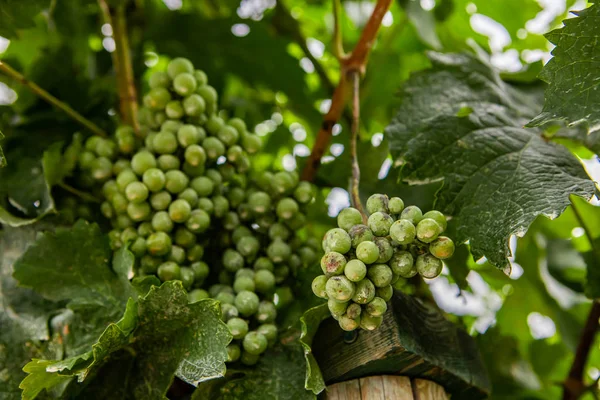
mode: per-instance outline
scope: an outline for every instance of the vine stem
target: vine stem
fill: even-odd
[[[35,94],[50,104],[61,110],[71,118],[83,126],[91,131],[96,135],[100,136],[107,137],[107,133],[95,124],[81,115],[67,104],[59,100],[34,82],[28,80],[19,72],[14,69],[4,61],[0,61],[0,69],[3,73],[22,84]]]
[[[352,170],[351,185],[351,197],[353,205],[361,214],[364,223],[367,224],[367,218],[360,197],[360,192],[359,188],[360,184],[360,169],[358,161],[357,144],[360,127],[360,72],[356,70],[353,70],[349,72],[352,83],[352,121],[350,143],[350,150]]]
[[[99,199],[94,196],[90,194],[77,189],[61,181],[61,182],[58,183],[58,186],[74,195],[75,195],[86,201],[97,203],[102,203]]]
[[[373,46],[384,16],[391,6],[392,0],[378,0],[375,6],[374,10],[361,34],[358,42],[350,54],[340,58],[341,70],[341,78],[332,96],[330,109],[325,115],[314,144],[310,155],[302,174],[302,179],[308,181],[314,180],[317,171],[320,166],[322,158],[331,139],[333,127],[341,117],[348,100],[349,88],[349,80],[352,71],[358,71],[361,75],[365,72],[369,54]],[[339,16],[337,12],[333,15],[337,20]],[[339,27],[339,20],[335,25]],[[334,50],[335,54],[339,50]]]

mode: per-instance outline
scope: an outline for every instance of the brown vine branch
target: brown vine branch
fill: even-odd
[[[360,184],[360,169],[358,161],[357,145],[360,127],[360,72],[356,70],[353,70],[349,72],[352,83],[352,109],[353,119],[351,129],[350,150],[352,170],[351,185],[351,197],[353,205],[361,214],[364,222],[366,225],[367,219],[361,200],[359,188]]]
[[[115,50],[111,54],[112,60],[116,75],[119,97],[119,106],[120,114],[124,122],[132,126],[136,132],[139,132],[139,124],[137,120],[138,104],[137,95],[129,45],[125,11],[125,3],[119,4],[116,8],[111,9],[105,0],[97,0],[103,15],[104,21],[112,27],[115,44]]]
[[[53,96],[34,82],[28,80],[21,74],[3,61],[0,61],[0,71],[25,86],[32,92],[44,100],[62,111],[70,117],[97,135],[106,137],[108,135],[104,131],[95,124],[77,112],[67,104],[59,100]]]
[[[392,0],[378,0],[374,10],[365,27],[357,44],[350,54],[340,60],[341,68],[342,72],[340,80],[333,94],[330,108],[325,116],[308,160],[302,174],[302,179],[309,181],[313,180],[320,165],[323,156],[332,136],[332,131],[333,127],[341,117],[347,103],[349,90],[348,91],[350,71],[358,71],[361,75],[365,73],[367,60],[376,38],[381,23],[384,16],[391,6]]]
[[[343,43],[341,29],[341,21],[340,23],[341,15],[341,0],[333,0],[334,29],[333,36],[333,52],[335,56],[339,61],[343,60],[346,56],[345,52],[343,48]]]

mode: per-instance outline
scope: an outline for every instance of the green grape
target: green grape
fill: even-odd
[[[290,246],[286,243],[279,239],[276,239],[269,245],[266,251],[269,258],[275,263],[280,263],[287,260],[291,254],[291,250]]]
[[[372,194],[367,200],[366,204],[367,212],[370,214],[374,214],[378,212],[380,213],[389,214],[389,207],[388,209],[389,201],[388,196],[384,194]]]
[[[268,293],[272,292],[275,288],[275,277],[271,271],[264,269],[256,271],[254,276],[254,280],[256,291],[260,293]]]
[[[255,314],[258,310],[259,304],[259,300],[258,296],[254,293],[249,291],[241,291],[236,295],[235,300],[235,307],[239,310],[240,314],[247,317]]]
[[[237,242],[236,247],[239,253],[246,257],[251,257],[257,254],[260,249],[260,243],[258,239],[253,236],[244,236]]]
[[[203,86],[207,84],[208,80],[207,76],[205,72],[201,70],[195,70],[194,72],[194,76],[197,82],[199,87]]]
[[[260,358],[260,354],[251,354],[246,351],[243,351],[240,360],[244,365],[248,366],[252,366],[256,364],[259,360]]]
[[[183,124],[179,121],[175,120],[167,120],[160,126],[160,131],[170,132],[172,133],[176,133],[182,125]]]
[[[313,293],[318,297],[326,299],[328,298],[326,290],[326,284],[329,278],[325,275],[320,275],[316,277],[315,277],[311,285]]]
[[[174,226],[173,222],[166,211],[160,211],[155,213],[151,220],[153,230],[159,232],[170,232]]]
[[[392,245],[388,239],[383,237],[375,237],[374,242],[377,246],[379,250],[379,257],[376,261],[376,263],[387,263],[392,257],[394,253],[394,249]]]
[[[220,218],[224,217],[229,210],[229,203],[227,199],[223,196],[218,195],[220,196],[213,196],[212,200],[214,207],[214,215]]]
[[[199,143],[200,139],[200,134],[199,130],[196,126],[192,125],[182,125],[177,131],[177,140],[180,146],[185,148],[192,145]]]
[[[256,271],[260,270],[264,270],[273,271],[274,267],[273,263],[269,258],[265,257],[260,257],[255,260],[255,261],[253,266]]]
[[[353,319],[344,314],[340,316],[338,320],[340,328],[344,330],[345,331],[352,331],[358,328],[360,324],[360,317],[355,319]]]
[[[170,252],[168,256],[168,261],[172,261],[178,263],[176,264],[181,264],[185,262],[186,258],[186,254],[185,250],[181,247],[179,246],[173,245]]]
[[[247,227],[243,225],[239,225],[233,230],[232,235],[232,240],[236,243],[243,237],[252,235],[252,231]]]
[[[346,312],[348,306],[348,302],[339,302],[332,298],[330,298],[327,303],[328,305],[329,310],[332,316],[337,317],[341,316],[342,315]]]
[[[198,203],[198,195],[194,189],[190,187],[191,188],[187,188],[178,195],[178,199],[181,199],[189,203],[192,208],[196,207]]]
[[[239,316],[239,312],[235,306],[231,304],[222,304],[221,307],[222,321],[226,322],[232,318],[238,317]]]
[[[301,264],[302,265],[306,267],[308,267],[312,265],[317,259],[317,253],[311,248],[307,246],[304,246],[300,248],[299,247],[298,252]]]
[[[244,320],[240,318],[231,318],[227,323],[228,328],[234,339],[243,339],[246,334],[248,333],[249,329],[248,323]]]
[[[242,119],[238,118],[232,118],[228,121],[228,125],[229,125],[237,130],[240,135],[245,132],[247,131],[247,127],[245,123]]]
[[[409,220],[405,219],[400,219],[395,221],[390,228],[390,237],[397,243],[402,245],[406,245],[412,243],[416,236],[416,229],[414,225]]]
[[[102,188],[102,192],[105,198],[110,202],[112,202],[112,200],[113,196],[119,192],[119,189],[117,185],[115,180],[110,180],[106,182],[105,182]]]
[[[353,248],[357,248],[360,243],[367,241],[373,241],[375,237],[370,229],[365,225],[360,224],[352,227],[348,232],[351,239],[351,243]]]
[[[289,192],[294,189],[296,183],[292,175],[286,171],[282,171],[277,173],[273,176],[273,180],[271,186],[274,192],[282,195]]]
[[[96,157],[92,152],[88,151],[84,151],[79,157],[79,164],[82,170],[88,170],[92,168],[92,164]]]
[[[150,205],[146,202],[140,203],[132,203],[134,202],[128,204],[127,209],[127,214],[133,221],[138,222],[148,219],[151,213]]]
[[[181,199],[177,199],[170,204],[168,210],[169,216],[173,222],[180,223],[187,221],[191,214],[191,207],[187,201]]]
[[[236,163],[239,162],[243,155],[244,151],[241,147],[237,145],[232,145],[234,146],[229,147],[226,153],[226,157],[228,161],[232,163]]]
[[[219,131],[225,126],[225,123],[223,119],[216,115],[213,115],[208,119],[206,123],[206,127],[211,134],[215,136],[216,136]]]
[[[361,316],[360,327],[365,330],[372,331],[378,328],[381,324],[383,320],[383,316],[377,316],[379,317],[372,316],[367,313],[366,313]]]
[[[113,165],[113,175],[117,175],[126,170],[131,170],[131,164],[129,160],[122,159],[118,159]]]
[[[249,277],[243,276],[242,277],[236,278],[234,282],[233,287],[235,292],[238,293],[245,290],[245,291],[249,291],[254,292],[255,288],[255,284],[253,279]]]
[[[141,182],[135,181],[137,182],[132,182],[128,184],[125,190],[125,195],[127,199],[131,202],[138,203],[144,202],[148,198],[149,192],[147,187]]]
[[[271,207],[271,199],[269,195],[264,192],[258,191],[249,195],[248,200],[249,205],[255,213],[262,214],[268,211]]]
[[[351,299],[355,293],[355,284],[343,275],[339,275],[337,276],[333,276],[328,279],[326,286],[326,290],[327,294],[330,299],[334,299],[338,301],[347,301]]]
[[[169,154],[173,153],[177,150],[178,144],[177,139],[174,133],[167,131],[162,131],[155,136],[153,140],[153,147],[155,152],[161,154]]]
[[[372,281],[375,287],[383,287],[391,284],[393,272],[389,266],[385,264],[376,264],[368,268],[367,274],[368,278]]]
[[[170,204],[172,199],[171,194],[165,191],[160,191],[162,192],[154,193],[150,198],[150,203],[153,209],[159,211],[166,210]]]
[[[267,339],[263,334],[253,331],[245,336],[243,340],[243,345],[244,351],[250,354],[257,355],[261,354],[267,349],[268,343]]]
[[[366,312],[371,316],[375,317],[382,316],[387,310],[387,305],[385,301],[381,298],[376,296],[373,300],[366,305]]]
[[[177,170],[180,169],[181,164],[179,160],[176,156],[169,154],[164,154],[159,157],[157,161],[158,163],[158,167],[163,171]]]
[[[268,301],[260,301],[258,309],[256,315],[256,320],[260,323],[271,323],[275,321],[277,315],[277,311],[275,306],[272,302]]]
[[[209,227],[211,222],[210,215],[203,210],[198,209],[191,211],[191,212],[186,222],[186,226],[188,230],[194,233],[202,233],[206,231]]]
[[[193,64],[188,59],[179,57],[180,58],[175,58],[168,63],[167,70],[168,75],[171,79],[175,79],[179,74],[186,73],[194,73]]]
[[[166,180],[165,174],[160,169],[156,168],[150,168],[143,173],[142,181],[151,192],[159,192],[164,188]]]
[[[205,280],[208,276],[210,272],[209,266],[205,262],[199,261],[195,262],[193,262],[190,266],[194,272],[195,276],[197,280],[201,281]],[[188,257],[189,259],[189,255],[188,253]]]
[[[182,284],[186,290],[190,290],[193,284],[195,279],[193,270],[187,267],[182,267],[180,268],[181,278]]]
[[[416,268],[419,274],[425,278],[431,279],[437,277],[441,272],[443,268],[443,262],[430,254],[422,254],[417,257],[416,262]]]
[[[368,219],[368,225],[371,230],[375,236],[386,236],[389,234],[390,228],[394,221],[388,214],[380,212],[374,212]]]
[[[358,304],[367,304],[375,297],[376,289],[373,283],[370,279],[364,279],[356,283],[356,287],[354,295],[352,297],[352,301]]]
[[[358,282],[364,279],[367,273],[367,268],[365,264],[361,261],[357,259],[355,259],[347,262],[347,263],[344,269],[344,273],[349,280],[353,282]]]
[[[404,203],[402,199],[398,197],[393,197],[389,200],[388,205],[390,215],[391,214],[397,215],[401,213],[403,211],[404,207]]]
[[[235,277],[236,279],[240,277],[248,277],[254,279],[255,273],[255,271],[249,268],[243,268],[237,271],[236,270]]]
[[[87,150],[91,152],[95,152],[95,150],[99,142],[103,140],[101,137],[97,136],[92,136],[88,138],[87,138],[83,147]]]
[[[269,346],[270,346],[274,345],[277,339],[278,334],[278,330],[275,324],[269,323],[265,323],[267,324],[262,324],[258,327],[257,332],[263,334],[267,339]]]
[[[356,254],[357,258],[366,264],[371,264],[377,261],[379,257],[379,248],[374,242],[370,241],[363,241],[357,246],[356,250]]]
[[[194,166],[185,161],[183,165],[182,170],[187,176],[192,178],[196,177],[201,176],[203,175],[205,171],[205,167],[204,165],[200,165]]]
[[[122,233],[120,238],[122,242],[123,243],[127,243],[136,239],[137,237],[137,232],[134,228],[131,227],[125,228]]]
[[[144,238],[148,237],[153,231],[152,229],[151,222],[142,222],[138,227],[138,235]]]
[[[223,266],[230,272],[234,272],[244,267],[244,258],[240,253],[236,251],[231,249],[227,249],[223,254],[222,259]]]
[[[179,227],[175,232],[175,235],[174,239],[176,244],[184,248],[188,248],[192,246],[196,243],[196,238],[195,234],[188,229],[183,227]]]
[[[424,218],[416,225],[416,236],[420,241],[425,243],[429,243],[436,239],[442,230],[439,224],[434,220],[430,218]]]
[[[200,116],[206,109],[206,103],[204,99],[199,95],[194,93],[185,98],[182,103],[184,110],[186,115],[194,117]]]
[[[170,87],[171,81],[167,73],[161,71],[157,71],[157,72],[152,73],[149,79],[149,84],[150,88],[155,88],[159,87],[166,88]]]
[[[104,180],[109,179],[112,175],[112,162],[108,158],[104,157],[98,157],[92,162],[91,169],[91,174],[94,179],[99,180]]]
[[[353,226],[358,225],[362,223],[362,216],[358,210],[354,208],[351,207],[344,209],[338,214],[337,219],[337,223],[340,228],[348,232]]]
[[[447,221],[445,216],[440,212],[435,210],[431,210],[423,214],[423,219],[428,218],[435,220],[439,225],[441,227],[442,231],[445,231],[447,227]]]
[[[243,202],[245,197],[245,193],[243,189],[236,187],[232,187],[234,188],[230,188],[227,194],[227,199],[228,199],[231,206],[231,207],[236,208]]]
[[[351,239],[349,235],[345,230],[338,228],[333,228],[328,231],[325,236],[326,246],[329,251],[334,251],[343,254],[347,253],[351,247]]]
[[[294,191],[294,197],[298,202],[302,204],[306,204],[313,200],[314,196],[314,187],[308,182],[304,181],[300,182]]]
[[[306,217],[305,215],[301,213],[296,213],[291,219],[284,221],[285,223],[290,229],[295,230],[299,230],[303,228],[306,224]]]
[[[258,152],[262,147],[262,139],[258,135],[252,134],[246,134],[242,136],[242,146],[246,152],[250,154],[254,154]]]
[[[299,210],[299,207],[295,200],[288,198],[282,198],[278,203],[276,207],[276,212],[278,217],[285,220],[291,219]]]
[[[241,350],[239,345],[234,343],[227,345],[227,358],[226,362],[230,362],[231,363],[235,362],[239,360],[241,355]]]
[[[96,154],[100,157],[105,157],[110,159],[114,157],[116,152],[115,151],[116,144],[112,141],[104,139],[102,139],[97,142],[95,149]]]
[[[223,219],[222,223],[224,228],[231,231],[235,229],[240,223],[240,220],[237,214],[238,213],[232,212],[231,211],[226,213],[224,218]]]
[[[280,223],[275,223],[269,227],[268,235],[271,240],[274,240],[278,238],[285,241],[290,237],[291,233],[289,229],[284,225]]]
[[[202,142],[202,146],[206,152],[209,160],[215,160],[220,157],[224,155],[226,150],[224,144],[218,138],[214,137],[206,137]]]
[[[188,293],[188,299],[189,303],[193,303],[210,297],[207,291],[206,291],[202,289],[194,289]]]
[[[128,202],[126,197],[120,193],[116,193],[113,197],[111,203],[113,208],[117,214],[125,213],[127,209]]]
[[[221,305],[230,304],[228,305],[233,305],[235,301],[235,296],[233,293],[225,292],[220,292],[215,296],[215,300],[219,301]]]
[[[123,229],[124,229],[133,225],[133,221],[126,215],[118,215],[116,224],[118,228]]]
[[[105,201],[101,204],[100,208],[102,215],[106,217],[107,219],[111,219],[115,214],[115,213],[111,205],[108,201]]]
[[[162,87],[158,87],[150,90],[146,96],[145,94],[143,101],[145,106],[151,109],[156,111],[163,110],[166,106],[171,100],[171,95],[167,89]]]
[[[328,276],[339,275],[343,273],[346,265],[346,261],[345,257],[341,254],[337,252],[328,252],[322,257],[320,262],[321,268],[324,274]]]
[[[193,73],[179,73],[173,80],[173,88],[175,92],[181,96],[187,96],[193,94],[196,90],[198,86],[196,80],[192,74]]]
[[[154,274],[157,272],[158,268],[162,262],[163,261],[159,258],[153,257],[149,255],[145,255],[141,258],[140,263],[142,269],[145,273]]]
[[[416,265],[415,267],[413,257],[410,252],[404,251],[396,251],[389,263],[393,273],[398,275],[404,278],[408,278],[412,277],[417,274]]]
[[[216,90],[212,87],[208,85],[203,86],[198,88],[196,92],[205,100],[206,106],[206,110],[207,114],[213,114],[217,107],[218,95]]]
[[[435,257],[439,259],[445,259],[450,258],[453,254],[455,250],[455,246],[453,241],[449,238],[444,236],[440,236],[430,244],[429,250],[431,254]]]
[[[181,277],[181,270],[179,266],[175,263],[171,261],[167,261],[160,265],[158,268],[157,274],[161,281],[166,282],[164,281],[179,280]]]
[[[387,286],[381,287],[380,288],[376,288],[376,296],[383,299],[386,302],[390,301],[393,295],[393,288],[392,284]]]
[[[204,197],[208,196],[213,193],[215,185],[210,178],[204,176],[200,176],[193,179],[190,184],[191,188],[195,190],[199,197]]]
[[[156,126],[160,126],[161,125],[166,121],[169,119],[164,111],[158,111],[154,114],[155,124]]]
[[[157,164],[156,158],[148,151],[143,150],[133,155],[131,162],[131,166],[133,170],[138,176],[142,176],[145,171],[151,168],[155,168]]]
[[[221,127],[217,133],[218,139],[228,147],[233,145],[237,142],[239,138],[239,134],[237,130],[230,126],[224,125],[226,126]]]
[[[183,191],[187,187],[189,182],[189,178],[182,172],[177,170],[170,170],[165,173],[166,179],[165,186],[166,190],[173,194],[177,194]]]
[[[279,265],[275,267],[274,274],[276,281],[276,283],[280,283],[284,281],[289,275],[290,274],[290,270],[289,266],[285,265]]]
[[[210,215],[214,213],[214,206],[213,201],[207,198],[199,198],[198,200],[197,209],[203,210],[204,211],[208,214]]]
[[[135,173],[131,170],[125,170],[118,174],[116,178],[116,182],[118,190],[123,193],[125,192],[126,188],[130,183],[139,181]]]
[[[165,108],[165,113],[169,119],[179,119],[184,117],[185,113],[181,102],[177,100],[173,100],[169,102],[168,102]]]
[[[420,221],[423,217],[422,212],[419,207],[415,206],[407,206],[402,212],[400,216],[401,219],[404,219],[409,221],[414,225],[416,226]]]
[[[148,251],[151,255],[158,256],[165,255],[169,253],[171,249],[172,243],[171,238],[166,233],[162,232],[155,232],[150,235],[146,240],[146,244]]]

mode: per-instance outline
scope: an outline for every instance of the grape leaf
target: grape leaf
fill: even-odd
[[[5,167],[7,163],[1,145],[0,148],[0,168]],[[1,131],[0,134],[0,142],[4,137],[4,136]]]
[[[0,36],[11,38],[17,35],[17,30],[29,27],[34,25],[33,18],[42,11],[50,6],[50,0],[4,0],[0,5]]]
[[[433,13],[424,9],[418,0],[403,0],[399,2],[405,10],[409,20],[416,30],[422,42],[434,49],[439,50],[441,47],[441,43],[436,31],[436,22]]]
[[[322,304],[306,311],[300,320],[302,329],[301,337],[299,341],[303,348],[306,362],[306,371],[305,388],[312,391],[315,395],[321,393],[325,388],[325,383],[319,366],[312,352],[312,341],[316,333],[321,322],[331,316],[327,304]]]
[[[429,53],[434,68],[413,75],[401,91],[402,102],[396,117],[386,129],[393,157],[402,164],[401,177],[406,182],[418,184],[443,181],[443,186],[437,193],[435,207],[455,218],[456,231],[453,235],[459,244],[469,240],[475,260],[485,256],[497,267],[504,268],[508,265],[507,258],[510,254],[508,239],[512,234],[523,235],[537,215],[558,216],[568,205],[568,195],[574,193],[589,199],[594,192],[594,185],[577,159],[564,147],[544,141],[537,131],[521,128],[526,119],[536,112],[536,105],[531,103],[530,97],[516,94],[516,90],[503,82],[495,71],[484,62],[466,54],[449,54]]]
[[[552,52],[553,57],[543,68],[540,78],[549,83],[545,95],[545,103],[542,112],[530,122],[529,126],[538,126],[551,121],[562,120],[572,124],[584,121],[589,125],[591,131],[597,131],[600,127],[600,5],[595,1],[591,1],[595,3],[590,7],[577,13],[577,18],[564,20],[564,27],[552,31],[546,35],[547,39],[556,46]]]
[[[587,273],[586,282],[584,290],[586,295],[591,298],[600,298],[600,208],[591,204],[579,197],[571,195],[571,200],[575,214],[585,231],[591,246],[591,251],[587,252],[582,255],[586,263],[587,269]]]

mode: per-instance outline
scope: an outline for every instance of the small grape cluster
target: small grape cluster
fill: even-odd
[[[446,217],[438,211],[433,210],[424,214],[417,206],[404,207],[404,202],[398,197],[390,198],[382,194],[374,194],[367,200],[366,207],[369,214],[367,225],[363,225],[363,216],[357,209],[349,207],[341,211],[337,218],[338,227],[327,231],[321,244],[325,253],[321,260],[321,267],[324,274],[316,277],[311,284],[315,295],[328,300],[328,307],[333,317],[338,320],[340,327],[347,332],[360,328],[367,330],[374,330],[382,323],[383,315],[387,310],[387,303],[393,295],[393,284],[401,278],[409,278],[419,274],[425,278],[435,278],[441,273],[443,266],[442,260],[451,257],[454,251],[454,242],[449,238],[441,235],[447,227]]]
[[[256,364],[260,355],[277,340],[276,314],[290,290],[287,284],[299,268],[318,262],[319,243],[314,240],[305,240],[299,235],[306,222],[305,207],[313,201],[315,190],[309,182],[300,182],[297,172],[253,171],[250,156],[261,149],[261,139],[249,130],[240,118],[227,119],[218,111],[216,90],[209,85],[205,73],[195,69],[189,59],[177,58],[168,63],[167,72],[154,72],[150,78],[150,90],[143,98],[144,106],[140,111],[141,135],[128,126],[119,127],[113,139],[91,137],[84,144],[78,162],[81,180],[88,188],[95,182],[105,200],[101,205],[101,213],[111,221],[110,242],[114,249],[127,245],[137,258],[137,276],[156,275],[161,281],[180,280],[189,293],[190,303],[209,297],[220,300],[223,318],[235,339],[228,347],[230,363],[239,360],[247,365]],[[77,146],[71,145],[67,152]]]

